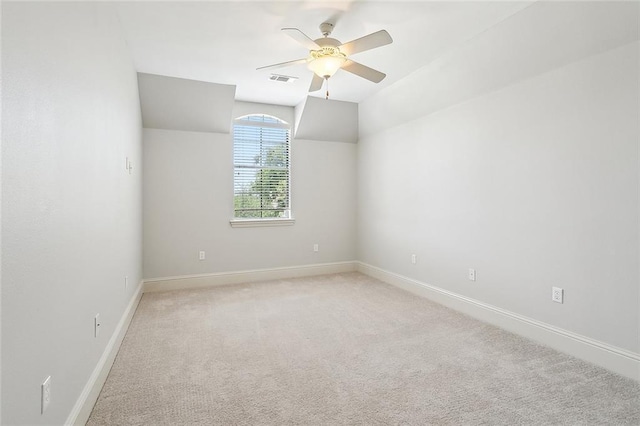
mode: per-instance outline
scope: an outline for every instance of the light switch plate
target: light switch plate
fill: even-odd
[[[51,376],[48,376],[41,386],[41,414],[44,414],[48,407],[50,403],[51,399]]]

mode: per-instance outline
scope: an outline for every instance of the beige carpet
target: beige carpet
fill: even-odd
[[[595,367],[357,273],[326,276],[144,295],[106,383],[89,420],[88,425],[310,425],[537,424],[640,425],[640,384]]]

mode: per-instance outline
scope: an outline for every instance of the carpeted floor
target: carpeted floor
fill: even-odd
[[[531,424],[640,425],[640,384],[529,341],[383,283],[360,273],[334,275],[144,295],[105,385],[87,425],[318,425]]]

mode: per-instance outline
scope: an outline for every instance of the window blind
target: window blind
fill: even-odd
[[[234,217],[239,218],[290,218],[290,213],[290,141],[289,128],[287,124],[277,118],[265,115],[251,115],[235,120],[233,130],[234,152]]]

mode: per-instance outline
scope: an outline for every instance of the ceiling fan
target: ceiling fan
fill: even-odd
[[[392,43],[392,38],[386,30],[381,30],[343,44],[339,40],[329,37],[334,27],[332,23],[324,22],[319,27],[323,37],[313,40],[297,28],[282,28],[283,31],[309,50],[309,55],[305,58],[257,68],[257,70],[278,68],[305,63],[314,73],[309,92],[314,92],[321,89],[326,79],[328,87],[328,79],[341,69],[376,83],[380,83],[387,75],[350,59],[351,55]],[[326,99],[329,95],[327,86]]]

